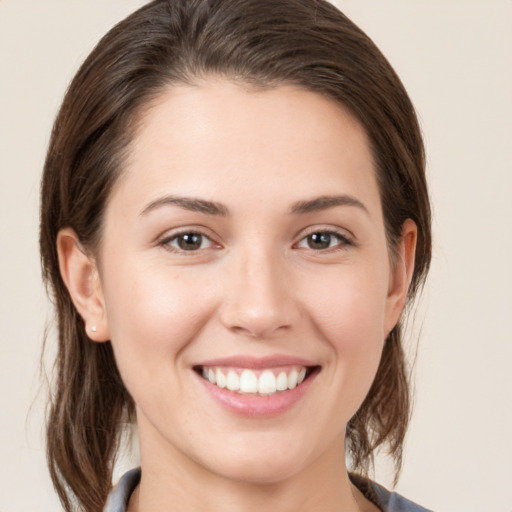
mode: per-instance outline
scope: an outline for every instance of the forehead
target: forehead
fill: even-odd
[[[337,187],[351,188],[350,192],[365,195],[369,189],[376,191],[373,160],[365,131],[358,121],[341,105],[323,96],[289,85],[266,89],[249,88],[219,79],[191,86],[183,85],[169,87],[160,94],[139,117],[125,171],[117,188],[155,197],[164,192],[189,195],[199,195],[218,200],[238,186],[242,189],[250,187],[253,196],[279,198],[289,197],[290,201],[302,200],[313,192],[317,195],[328,195]]]

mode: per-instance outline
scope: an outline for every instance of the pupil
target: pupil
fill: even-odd
[[[200,248],[202,239],[202,235],[191,233],[193,234],[185,234],[180,236],[178,240],[178,244],[181,249],[186,250],[192,250]]]
[[[324,249],[330,246],[331,239],[331,235],[327,233],[315,233],[308,236],[308,240],[310,248],[317,249]]]

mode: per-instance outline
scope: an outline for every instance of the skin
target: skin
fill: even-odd
[[[396,263],[390,261],[373,161],[364,129],[344,108],[321,96],[286,85],[267,91],[247,89],[227,81],[211,79],[196,86],[176,86],[165,91],[142,115],[127,166],[110,199],[105,214],[104,234],[97,260],[82,251],[76,235],[69,227],[60,232],[58,242],[61,272],[90,337],[95,342],[111,341],[123,380],[136,403],[143,477],[130,502],[130,511],[272,510],[377,511],[349,482],[343,454],[345,425],[361,404],[375,376],[385,338],[396,323],[403,307],[413,267],[416,229],[412,221],[405,222]],[[212,400],[192,368],[201,361],[235,355],[264,356],[281,354],[309,359],[321,368],[303,397],[291,408],[272,418],[250,418],[233,413]],[[194,211],[164,199],[172,196],[199,199],[221,205],[222,214]],[[297,203],[333,196],[346,198],[344,204],[318,205],[310,211],[298,211]],[[180,249],[178,233],[202,233],[201,247],[190,250]],[[311,247],[311,233],[330,233],[328,247]]]

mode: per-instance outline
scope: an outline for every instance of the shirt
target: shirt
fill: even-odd
[[[372,495],[371,500],[384,512],[432,512],[432,511],[419,506],[396,493],[390,492],[380,485],[373,482],[351,474],[351,480],[361,491],[366,496]],[[113,489],[109,496],[103,512],[125,512],[131,495],[134,490],[140,481],[141,474],[140,467],[127,472]]]

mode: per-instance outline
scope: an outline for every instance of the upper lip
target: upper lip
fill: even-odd
[[[231,367],[253,369],[264,369],[283,366],[302,366],[307,367],[314,366],[318,366],[318,364],[310,360],[293,356],[277,354],[263,357],[258,357],[247,355],[239,355],[213,359],[201,362],[194,366],[209,367]]]

